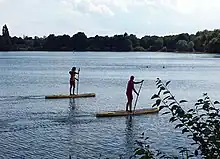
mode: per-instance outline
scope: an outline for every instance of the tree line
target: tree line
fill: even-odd
[[[2,29],[2,35],[0,35],[0,51],[112,51],[116,52],[125,51],[150,51],[173,52],[199,52],[220,53],[220,29],[216,29],[212,31],[205,30],[203,31],[199,31],[195,34],[182,33],[177,35],[159,36],[151,36],[147,35],[140,38],[139,39],[136,35],[124,33],[125,34],[110,36],[101,36],[97,35],[93,37],[87,37],[84,32],[79,32],[73,35],[72,37],[66,34],[57,36],[51,33],[47,38],[46,36],[42,37],[32,37],[24,36],[23,38],[14,36],[15,37],[10,37],[9,31],[7,25],[4,25]]]

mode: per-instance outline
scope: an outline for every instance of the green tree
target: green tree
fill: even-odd
[[[1,47],[0,45],[0,50],[5,51],[10,51],[12,46],[11,39],[10,37],[8,28],[6,24],[5,24],[2,29],[2,37],[0,39],[1,43],[0,41]]]
[[[214,38],[210,41],[209,42],[207,46],[207,51],[213,53],[220,53],[220,39],[218,38]]]
[[[194,45],[193,41],[190,41],[188,44],[188,49],[190,52],[194,52],[195,50],[194,49]]]
[[[6,24],[5,24],[2,29],[2,36],[5,37],[10,37],[8,28]]]
[[[188,51],[188,45],[186,40],[180,40],[176,43],[176,47],[177,51]]]
[[[77,33],[71,37],[71,46],[72,46],[74,51],[85,51],[88,47],[88,41],[87,37],[84,32],[79,32]]]

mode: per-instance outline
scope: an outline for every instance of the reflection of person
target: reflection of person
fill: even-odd
[[[133,123],[132,116],[131,115],[127,115],[129,116],[126,116],[126,129],[130,131],[131,129],[132,131]]]
[[[132,93],[133,91],[138,95],[139,95],[135,89],[134,86],[134,84],[138,84],[143,82],[145,80],[143,80],[139,82],[135,82],[134,80],[134,76],[131,76],[129,81],[128,81],[126,93],[127,98],[126,111],[128,111],[128,107],[129,107],[129,111],[132,112],[132,103],[133,97]]]
[[[134,146],[135,145],[134,136],[135,135],[133,131],[134,131],[133,125],[134,127],[134,122],[132,118],[132,115],[128,115],[130,116],[126,116],[126,121],[125,136],[126,134],[125,139],[126,153],[125,158],[134,158],[132,157],[131,156],[135,155],[131,152],[133,152]]]
[[[76,105],[75,100],[74,98],[70,98],[69,102],[69,106],[73,109],[74,109]]]
[[[77,73],[78,75],[80,70],[80,68],[78,72],[76,72],[76,67],[74,67],[70,70],[72,71],[69,71],[70,77],[70,90],[69,88],[70,95],[72,95],[71,92],[73,88],[73,94],[74,96],[75,86],[75,80],[77,80],[77,81],[79,80],[75,77]]]

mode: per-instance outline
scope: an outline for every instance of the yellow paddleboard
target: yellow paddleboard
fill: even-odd
[[[124,110],[116,111],[103,112],[97,113],[95,114],[97,118],[98,117],[108,117],[121,116],[134,115],[149,114],[155,113],[159,112],[159,108],[150,108],[146,109],[138,109],[132,112],[128,112]]]
[[[45,99],[52,99],[67,98],[80,98],[95,97],[96,96],[95,93],[87,93],[83,94],[71,95],[65,95],[61,94],[59,95],[53,95],[45,96]]]

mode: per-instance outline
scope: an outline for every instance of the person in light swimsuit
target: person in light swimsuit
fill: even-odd
[[[74,96],[75,86],[75,80],[77,80],[77,81],[79,80],[75,77],[77,73],[78,75],[80,70],[79,68],[78,72],[76,72],[76,67],[74,67],[70,70],[72,71],[69,71],[70,77],[70,86],[69,91],[71,96],[73,93]],[[72,90],[72,94],[71,93]]]

